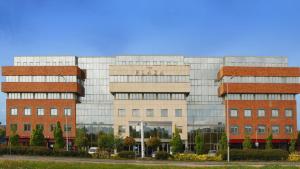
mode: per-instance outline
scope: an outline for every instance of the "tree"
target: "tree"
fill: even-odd
[[[221,151],[225,151],[226,150],[228,145],[227,140],[227,136],[225,132],[223,132],[221,136],[221,138],[219,142],[219,150]]]
[[[54,130],[54,138],[55,142],[54,147],[55,149],[59,149],[63,148],[65,143],[64,142],[63,135],[61,127],[59,120],[56,124],[56,126]]]
[[[108,151],[110,154],[113,149],[114,147],[114,138],[113,134],[108,133],[110,134],[108,134],[103,132],[99,132],[98,139],[98,144],[100,149],[107,151]]]
[[[4,138],[6,136],[6,132],[5,129],[1,128],[0,129],[0,138]]]
[[[290,142],[289,151],[290,153],[295,152],[296,140],[295,139],[291,139]]]
[[[267,138],[266,141],[266,147],[264,148],[268,149],[272,149],[272,140],[273,138],[271,133]]]
[[[43,132],[43,127],[36,127],[38,128],[34,129],[31,135],[30,140],[30,145],[33,146],[44,146],[45,144],[45,140]]]
[[[10,138],[9,136],[9,141],[12,146],[17,146],[19,143],[19,136],[16,132],[17,130],[16,126],[12,126],[11,131]]]
[[[156,149],[158,149],[158,148],[161,143],[160,138],[158,137],[153,136],[155,137],[150,137],[146,143],[147,147],[152,148],[152,151]]]
[[[124,143],[124,139],[123,139],[119,136],[115,136],[114,139],[114,147],[117,151],[121,151],[123,149]]]
[[[133,137],[129,137],[127,136],[124,140],[124,144],[129,147],[129,151],[130,151],[130,147],[134,145],[135,143],[135,139]]]
[[[203,154],[204,152],[204,139],[202,133],[198,132],[197,133],[195,137],[195,144],[196,144],[195,146],[196,154]]]
[[[183,144],[178,130],[176,127],[175,132],[174,134],[173,132],[173,136],[170,142],[171,147],[172,145],[171,149],[174,154],[177,153],[183,152],[184,148],[183,150]]]
[[[75,145],[78,147],[78,150],[83,151],[85,148],[86,146],[87,148],[88,140],[86,133],[86,129],[84,128],[77,128],[76,131]]]
[[[249,136],[246,136],[243,142],[243,149],[251,149],[252,147],[252,145],[251,140]]]

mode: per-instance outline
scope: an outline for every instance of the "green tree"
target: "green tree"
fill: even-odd
[[[227,140],[227,136],[225,132],[223,132],[221,136],[221,139],[219,141],[219,150],[221,151],[225,151],[226,150],[228,145]]]
[[[264,148],[268,149],[272,149],[272,142],[273,138],[271,133],[267,138],[266,141],[266,147]]]
[[[124,139],[119,136],[115,136],[114,139],[114,148],[118,151],[119,151],[123,150],[124,144]]]
[[[243,149],[251,149],[252,147],[252,145],[251,140],[249,136],[246,136],[243,142]]]
[[[130,151],[130,147],[134,145],[135,143],[135,139],[133,137],[129,137],[127,136],[124,140],[124,144],[129,147],[129,151]]]
[[[173,133],[173,136],[170,142],[172,152],[175,154],[178,153],[183,152],[184,148],[179,132],[177,128],[175,129],[175,133]]]
[[[0,138],[4,138],[6,136],[6,132],[4,128],[0,128]]]
[[[43,127],[37,127],[36,130],[35,128],[31,134],[30,141],[30,145],[33,146],[44,146],[45,144],[45,140],[43,132]]]
[[[59,149],[63,148],[65,143],[64,144],[63,134],[59,120],[56,124],[56,126],[54,130],[54,141],[55,139],[54,149]]]
[[[84,128],[77,128],[76,131],[75,145],[77,146],[78,150],[83,151],[84,151],[87,146],[88,142],[87,134],[86,133],[86,129]]]
[[[153,136],[155,137],[150,137],[147,141],[146,143],[147,147],[151,148],[152,150],[152,151],[156,149],[158,150],[159,145],[160,147],[161,142],[159,137]]]
[[[197,132],[196,136],[195,137],[195,146],[196,154],[203,154],[204,152],[204,140],[203,136],[201,132]]]
[[[100,149],[103,150],[108,151],[110,154],[113,149],[114,147],[114,138],[113,134],[108,133],[108,134],[103,132],[99,132],[98,137],[98,144]]]
[[[296,140],[295,139],[291,139],[290,141],[289,150],[290,153],[295,152],[296,142]]]
[[[17,130],[17,126],[12,126],[11,129],[11,133],[9,139],[9,141],[12,146],[16,146],[19,145],[19,136],[16,132]]]

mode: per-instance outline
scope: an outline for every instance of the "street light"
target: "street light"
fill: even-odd
[[[66,131],[66,150],[69,151],[69,147],[68,134],[68,124],[67,120],[68,112],[64,111],[66,110],[64,109],[63,108],[65,117],[66,124],[64,128]],[[66,78],[63,76],[59,74],[58,76],[63,78],[65,83],[67,83]],[[64,93],[66,94],[65,97],[67,96],[67,91]],[[66,97],[65,99],[67,99]]]

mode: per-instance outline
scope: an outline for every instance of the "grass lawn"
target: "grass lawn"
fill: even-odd
[[[5,161],[0,161],[0,169],[192,169],[199,168],[220,169],[255,169],[258,167],[250,167],[236,166],[208,167],[184,167],[164,166],[155,166],[137,165],[115,164],[107,164],[79,163],[75,163],[53,162],[45,162],[23,161],[11,161],[7,160]],[[284,168],[291,169],[295,169],[298,167],[274,166],[266,166],[260,168],[267,169],[279,169]]]

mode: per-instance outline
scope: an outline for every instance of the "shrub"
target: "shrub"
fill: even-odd
[[[221,155],[213,156],[209,156],[206,154],[201,155],[193,154],[188,154],[182,153],[184,154],[175,154],[174,157],[175,160],[186,161],[221,161],[222,159]]]
[[[293,162],[297,161],[300,161],[300,155],[296,153],[291,153],[290,155],[289,153],[288,161],[295,161]]]
[[[264,160],[269,161],[286,160],[288,157],[288,153],[286,150],[276,149],[267,149],[261,150],[249,149],[245,150],[235,149],[231,149],[230,152],[230,159],[233,160]],[[223,151],[219,153],[222,155],[222,156],[224,160],[227,159],[227,151]]]
[[[121,158],[126,158],[131,159],[135,158],[135,152],[131,151],[122,151],[118,153],[118,156]]]
[[[111,158],[110,157],[110,153],[107,151],[99,150],[91,156],[94,158],[107,159]]]
[[[169,158],[169,154],[168,153],[163,151],[160,151],[156,153],[155,158],[155,159],[162,160],[167,160]]]

